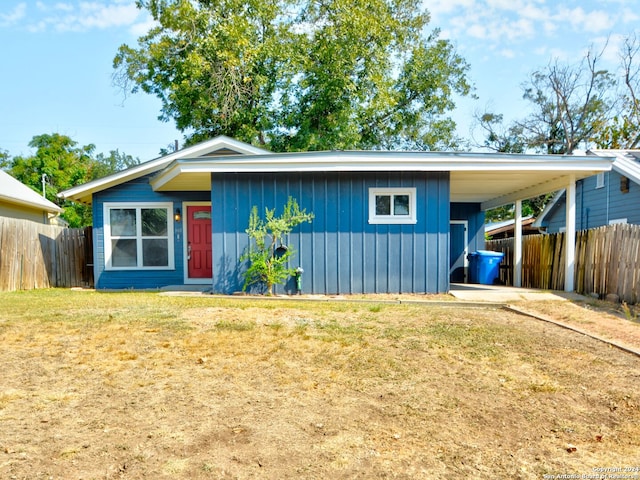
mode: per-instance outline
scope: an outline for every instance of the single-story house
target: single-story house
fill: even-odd
[[[576,227],[579,231],[617,223],[640,224],[640,150],[592,150],[585,152],[589,155],[613,158],[612,169],[577,181],[576,188]],[[533,226],[542,229],[548,233],[564,232],[566,228],[565,222],[566,191],[563,189],[558,191],[535,222]]]
[[[504,221],[485,223],[485,237],[489,239],[496,239],[513,238],[515,235],[515,219],[502,220]],[[532,216],[522,217],[522,235],[540,234],[540,230],[532,226],[536,219]]]
[[[4,171],[0,170],[0,216],[28,220],[43,224],[56,224],[62,209],[58,206],[40,195]]]
[[[356,293],[436,293],[449,291],[450,282],[464,281],[467,253],[484,248],[484,210],[531,197],[575,184],[575,180],[611,169],[611,159],[597,156],[556,156],[439,152],[379,151],[331,151],[276,154],[221,136],[60,193],[64,199],[92,204],[94,224],[94,270],[97,289],[152,288],[192,284],[206,286],[214,292],[229,294],[242,289],[244,267],[240,259],[248,244],[247,228],[251,207],[281,209],[291,195],[303,209],[316,215],[312,223],[299,225],[288,237],[287,246],[295,248],[294,266],[303,268],[302,288],[305,293],[323,294]],[[294,294],[293,281],[283,291]]]

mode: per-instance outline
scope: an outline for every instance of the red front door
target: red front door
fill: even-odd
[[[187,240],[188,278],[212,278],[212,259],[211,228],[211,206],[187,206]]]

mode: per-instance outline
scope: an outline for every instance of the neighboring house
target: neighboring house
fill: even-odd
[[[44,224],[57,224],[62,209],[53,203],[49,201],[4,171],[0,170],[0,216],[29,220]]]
[[[586,154],[604,157],[613,157],[612,170],[608,172],[602,172],[578,181],[576,185],[576,230],[584,230],[617,223],[640,224],[640,150],[592,150]],[[565,228],[565,190],[559,190],[533,225],[549,233],[563,232]]]
[[[502,221],[489,223],[485,224],[485,237],[489,239],[501,239],[514,237],[515,225],[515,220],[512,219]],[[541,233],[538,228],[532,227],[536,219],[532,216],[522,217],[522,235],[528,235]]]
[[[216,293],[230,294],[242,289],[244,265],[239,259],[249,243],[246,231],[252,206],[281,210],[289,196],[296,198],[300,206],[316,216],[311,224],[302,224],[288,236],[287,245],[296,249],[292,267],[303,267],[302,290],[315,294],[404,292],[427,293],[448,292],[451,281],[465,281],[466,253],[484,248],[484,210],[568,186],[570,178],[581,178],[610,169],[611,159],[593,157],[421,152],[358,151],[310,152],[275,154],[226,137],[218,137],[60,193],[63,198],[93,205],[94,269],[97,289],[152,288],[193,284],[206,286]],[[295,293],[294,282],[288,282],[283,291]]]

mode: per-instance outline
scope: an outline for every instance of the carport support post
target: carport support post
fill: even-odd
[[[514,256],[513,260],[514,264],[514,276],[513,283],[514,287],[522,287],[522,200],[517,200],[515,203],[515,213],[514,236]]]
[[[575,175],[569,176],[569,183],[566,189],[566,221],[565,244],[565,291],[570,292],[574,291],[575,255],[576,223],[576,188]]]

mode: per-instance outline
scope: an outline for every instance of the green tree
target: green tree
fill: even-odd
[[[101,178],[106,176],[137,165],[140,164],[140,159],[136,157],[135,158],[116,149],[117,150],[111,150],[108,155],[101,153],[97,155],[89,171],[88,178],[90,180]]]
[[[482,130],[485,136],[481,144],[476,143],[476,146],[500,153],[525,153],[526,145],[522,129],[519,125],[515,124],[508,127],[504,127],[503,115],[489,112],[486,112],[481,114],[477,113],[474,116],[475,122]]]
[[[59,192],[132,166],[138,164],[139,160],[116,150],[111,151],[109,155],[99,154],[94,158],[95,145],[78,146],[78,143],[67,136],[54,133],[34,136],[28,146],[36,150],[31,156],[18,156],[11,158],[7,153],[3,162],[14,177],[41,194],[44,179],[46,198],[64,209],[62,216],[68,223],[70,227],[84,227],[92,224],[92,211],[90,206],[62,200],[57,197]]]
[[[305,222],[311,222],[314,217],[313,213],[307,213],[305,209],[301,210],[296,200],[289,196],[288,202],[284,207],[282,215],[276,217],[274,209],[265,209],[265,218],[260,218],[256,205],[252,208],[249,219],[249,225],[246,231],[250,239],[250,243],[247,252],[241,257],[241,261],[248,261],[249,265],[244,274],[245,281],[243,291],[254,284],[263,285],[268,295],[273,295],[273,285],[283,283],[286,278],[294,273],[294,269],[287,267],[288,263],[295,252],[291,247],[277,248],[283,245],[283,238],[297,226]]]
[[[616,105],[616,78],[612,73],[599,67],[601,54],[595,54],[590,50],[578,64],[562,64],[556,61],[544,69],[534,72],[529,80],[523,86],[525,99],[532,103],[533,112],[519,124],[523,131],[528,147],[543,153],[554,154],[569,154],[581,144],[588,146],[609,121]]]
[[[53,133],[34,136],[28,146],[35,149],[34,155],[25,157],[21,156],[14,157],[11,162],[10,173],[16,178],[36,191],[41,193],[43,178],[45,182],[46,198],[64,208],[63,218],[68,222],[71,227],[79,227],[91,224],[91,210],[88,206],[66,202],[62,203],[57,196],[59,192],[87,181],[88,175],[94,161],[92,157],[95,148],[92,144],[80,147],[68,136]]]
[[[475,117],[485,133],[484,147],[498,152],[521,153],[531,150],[547,154],[571,154],[579,145],[590,146],[600,138],[611,123],[620,99],[617,89],[618,81],[612,73],[599,67],[602,54],[597,54],[590,50],[578,64],[564,64],[557,61],[551,63],[545,68],[535,71],[523,85],[523,97],[531,103],[533,112],[523,119],[514,121],[510,126],[504,126],[502,115],[488,112]],[[544,208],[551,194],[523,200],[523,214],[537,216]],[[509,205],[486,213],[487,222],[513,218],[513,207]]]
[[[4,150],[0,150],[0,168],[1,170],[5,170],[9,168],[11,163],[10,159],[9,152],[8,152]]]
[[[454,122],[445,114],[454,107],[453,95],[468,95],[471,90],[466,78],[468,66],[447,40],[439,39],[437,30],[425,36],[430,17],[417,0],[328,0],[323,2],[286,0],[137,0],[137,6],[148,11],[158,25],[139,39],[137,49],[122,44],[114,60],[114,80],[127,92],[141,91],[157,96],[162,104],[160,119],[175,122],[176,127],[187,134],[190,143],[221,134],[280,151],[361,148],[442,148],[455,146]]]
[[[618,149],[635,149],[640,148],[640,63],[638,59],[640,55],[640,39],[636,33],[625,38],[619,53],[623,87],[620,96],[620,110],[598,134],[595,139],[596,144],[601,148]]]

